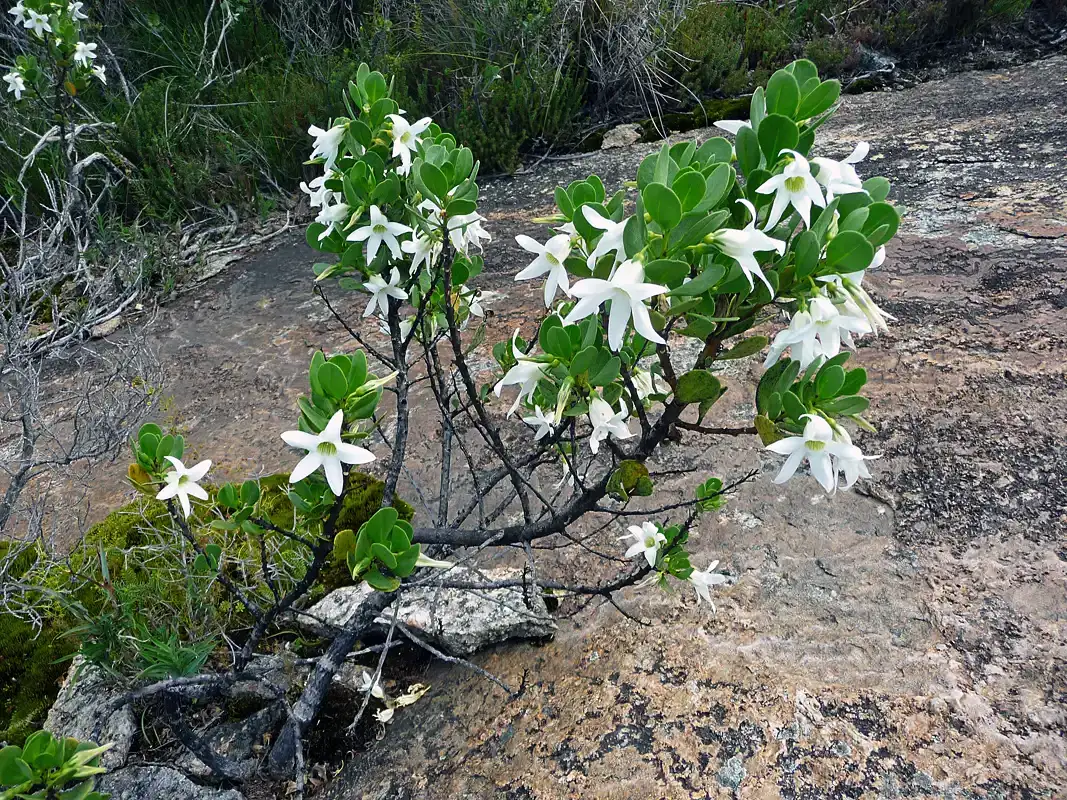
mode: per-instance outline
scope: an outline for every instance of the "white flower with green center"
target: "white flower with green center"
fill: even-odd
[[[410,124],[403,116],[391,113],[388,117],[392,123],[390,134],[393,141],[392,157],[400,157],[402,164],[396,171],[398,175],[407,175],[410,171],[412,160],[412,154],[421,142],[420,136],[428,127],[432,121],[428,116]]]
[[[354,231],[347,237],[347,241],[366,242],[367,251],[366,260],[368,264],[373,263],[380,247],[384,243],[394,259],[400,259],[402,255],[401,247],[397,237],[406,233],[412,233],[412,228],[406,225],[390,221],[381,211],[377,205],[371,205],[369,211],[370,217],[369,224]]]
[[[211,460],[204,460],[187,469],[180,460],[169,455],[164,458],[171,463],[173,469],[164,476],[166,486],[157,494],[156,499],[163,501],[177,497],[186,518],[190,517],[191,511],[190,496],[203,500],[208,500],[208,493],[197,483],[205,477],[211,466]]]
[[[807,421],[802,435],[789,437],[770,444],[766,449],[788,457],[774,480],[778,484],[784,483],[792,477],[803,462],[807,461],[812,475],[827,493],[833,493],[836,488],[836,474],[833,458],[848,461],[862,460],[862,453],[854,446],[834,439],[833,431],[826,420],[814,414],[805,414]]]
[[[517,343],[519,329],[515,329],[511,343],[512,354],[516,362],[496,385],[494,389],[496,396],[500,397],[504,387],[514,385],[519,386],[519,392],[514,403],[507,413],[509,417],[516,411],[522,401],[534,393],[540,380],[545,377],[546,364],[530,359],[519,350]]]
[[[327,172],[333,169],[337,160],[341,143],[346,133],[346,126],[337,125],[325,130],[313,125],[308,128],[308,133],[315,138],[314,147],[310,157],[312,161],[318,158],[324,159]]]
[[[619,537],[619,541],[624,541],[631,538],[635,542],[628,548],[625,555],[628,559],[642,554],[651,569],[655,568],[661,546],[666,542],[666,538],[657,525],[651,522],[645,522],[638,526],[629,526],[629,534]]]
[[[447,228],[450,241],[457,251],[467,254],[470,247],[474,246],[481,250],[483,238],[486,242],[491,241],[491,236],[484,228],[482,224],[486,219],[475,211],[469,214],[460,215],[449,218]]]
[[[542,410],[540,406],[535,406],[533,416],[528,416],[523,418],[523,422],[537,429],[533,440],[538,441],[551,433],[555,427],[556,421],[553,417],[548,415]]]
[[[19,71],[12,71],[4,76],[4,80],[8,85],[8,93],[14,93],[16,101],[21,100],[22,96],[26,89],[26,85],[23,77]]]
[[[864,192],[862,182],[858,176],[854,166],[867,156],[870,148],[868,142],[859,142],[852,153],[842,161],[836,161],[832,159],[817,157],[811,160],[819,169],[815,177],[818,183],[826,188],[826,198],[828,202],[836,196],[846,194]]]
[[[813,204],[820,207],[825,207],[826,203],[818,183],[811,173],[808,161],[799,153],[793,150],[783,149],[780,154],[789,154],[792,158],[781,173],[770,178],[757,188],[759,194],[776,194],[764,229],[768,230],[777,225],[788,207],[792,206],[800,215],[806,227],[810,227],[810,212]]]
[[[793,317],[788,328],[778,333],[772,343],[764,367],[768,368],[777,362],[786,349],[790,349],[792,358],[800,363],[802,369],[807,367],[818,356],[830,358],[839,354],[843,342],[851,347],[851,334],[871,333],[873,329],[866,319],[843,314],[830,299],[821,294],[811,299],[806,309],[797,312]]]
[[[324,205],[316,217],[316,222],[326,226],[318,237],[318,241],[322,241],[329,236],[344,223],[349,219],[350,209],[347,204],[340,202],[333,205]],[[327,191],[331,195],[335,193]]]
[[[410,274],[415,275],[424,263],[428,268],[433,266],[443,249],[442,243],[423,233],[417,233],[412,238],[401,243],[401,248],[403,252],[412,256]]]
[[[622,346],[627,326],[632,317],[634,329],[651,342],[665,345],[665,341],[652,325],[648,310],[643,301],[667,292],[667,287],[644,282],[644,273],[642,265],[635,261],[624,261],[616,270],[613,276],[607,280],[592,278],[581,280],[573,287],[571,294],[580,299],[564,320],[564,324],[569,325],[599,312],[601,306],[610,302],[607,339],[610,348],[617,352]]]
[[[344,486],[344,476],[342,464],[359,465],[370,463],[375,460],[375,456],[368,450],[342,441],[343,411],[338,410],[320,434],[316,435],[297,430],[287,431],[282,434],[282,438],[289,446],[308,451],[293,470],[289,479],[291,485],[297,483],[322,468],[331,492],[338,497],[342,494]]]
[[[741,198],[737,202],[743,204],[751,215],[752,219],[744,229],[740,230],[729,228],[720,229],[711,235],[711,242],[726,255],[738,263],[749,283],[754,288],[753,275],[765,283],[773,299],[774,290],[764,274],[755,257],[754,253],[773,251],[781,255],[785,253],[786,243],[771,237],[756,228],[756,209],[748,200]]]
[[[372,275],[364,285],[365,289],[371,293],[371,297],[363,315],[365,318],[371,316],[375,312],[376,306],[382,317],[388,317],[388,298],[392,297],[398,300],[404,300],[408,299],[408,293],[399,287],[401,277],[398,269],[394,267],[390,274],[390,278],[388,282],[379,274]]]
[[[589,440],[590,451],[595,455],[599,452],[600,443],[610,436],[620,440],[631,438],[633,434],[626,424],[629,414],[621,398],[619,412],[615,413],[611,405],[598,395],[594,395],[590,404],[588,415],[593,428]]]
[[[834,459],[835,472],[839,472],[844,479],[844,485],[840,487],[846,490],[850,489],[860,478],[871,479],[872,475],[866,466],[864,461],[878,459],[881,456],[866,456],[859,449],[854,447],[850,436],[845,428],[834,424],[834,439],[848,447],[842,454]]]
[[[27,11],[27,16],[24,22],[24,28],[30,30],[39,37],[43,37],[44,33],[51,33],[53,29],[50,24],[49,17],[31,9]]]
[[[302,192],[308,195],[309,199],[309,205],[313,208],[319,208],[332,203],[340,199],[340,193],[334,191],[326,188],[325,183],[331,178],[333,173],[329,171],[309,182],[301,182],[299,187]]]
[[[76,21],[80,21],[89,19],[89,16],[82,11],[84,3],[79,1],[75,2],[71,2],[68,6],[68,11],[73,19]]]
[[[601,257],[614,251],[616,265],[625,260],[624,233],[628,219],[617,222],[602,216],[599,212],[587,205],[582,205],[582,211],[583,215],[588,223],[595,228],[604,231],[587,260],[587,264],[591,269]]]
[[[516,281],[528,280],[548,274],[544,287],[544,300],[546,308],[551,308],[558,287],[565,295],[569,294],[570,287],[568,274],[564,263],[571,251],[571,237],[566,234],[559,234],[552,237],[543,245],[526,235],[516,235],[515,240],[524,250],[537,255],[533,261],[515,276]]]
[[[28,18],[29,12],[25,7],[22,0],[19,0],[16,5],[9,9],[8,13],[14,17],[16,24],[20,24],[27,28],[26,23]]]
[[[96,55],[97,43],[86,43],[80,41],[76,43],[73,57],[75,62],[80,64],[85,67],[89,67],[92,61],[96,59]]]
[[[693,585],[697,595],[697,604],[704,600],[711,605],[713,613],[716,609],[710,591],[711,587],[729,583],[729,578],[719,573],[713,572],[719,563],[717,560],[711,562],[704,571],[694,569],[687,580]]]

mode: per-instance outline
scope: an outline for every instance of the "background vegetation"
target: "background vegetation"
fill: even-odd
[[[592,132],[619,121],[697,105],[698,101],[744,93],[790,59],[804,54],[829,76],[863,72],[875,51],[915,61],[1022,20],[1037,2],[1043,15],[1062,13],[1062,0],[804,0],[737,4],[689,0],[289,0],[97,0],[88,6],[97,29],[90,32],[108,47],[101,60],[111,77],[105,95],[84,98],[88,112],[116,126],[100,146],[124,157],[132,166],[115,202],[124,218],[176,222],[209,216],[221,208],[230,213],[268,212],[276,198],[293,190],[305,175],[306,127],[344,112],[335,102],[361,59],[397,77],[397,96],[411,116],[431,115],[472,147],[487,173],[514,170],[524,152],[574,148]],[[21,159],[36,139],[7,112],[0,123],[0,178],[9,197]],[[19,33],[11,28],[1,48],[14,48]]]

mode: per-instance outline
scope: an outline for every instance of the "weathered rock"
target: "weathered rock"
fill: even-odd
[[[124,765],[138,731],[131,707],[127,705],[115,712],[110,705],[125,692],[120,687],[116,687],[101,671],[86,662],[80,656],[75,658],[46,720],[45,728],[54,734],[78,739],[114,744],[101,758],[102,767],[114,769]]]
[[[415,632],[424,634],[428,641],[453,655],[467,655],[487,646],[515,638],[537,639],[553,635],[557,628],[539,592],[525,592],[520,586],[481,591],[427,587],[404,592],[398,619]],[[310,609],[310,615],[332,626],[343,626],[375,591],[363,584],[355,587],[340,587]],[[449,578],[456,581],[493,582],[515,577],[521,573],[505,569],[482,570],[479,574],[461,567],[449,571]],[[387,610],[377,621],[379,625],[388,626],[393,611]],[[303,617],[300,623],[318,631],[323,628]]]
[[[96,784],[99,792],[110,794],[111,800],[244,800],[244,796],[236,790],[223,790],[197,785],[179,771],[167,767],[151,766],[130,766],[102,776]]]
[[[642,134],[641,127],[636,124],[623,124],[617,126],[604,134],[601,146],[601,150],[606,150],[630,146],[640,141]]]
[[[206,741],[216,754],[237,763],[247,775],[253,774],[261,753],[270,734],[278,727],[285,715],[284,708],[277,702],[244,719],[219,725],[206,737]],[[188,775],[205,778],[212,775],[211,770],[191,752],[186,751],[176,762],[176,766]]]

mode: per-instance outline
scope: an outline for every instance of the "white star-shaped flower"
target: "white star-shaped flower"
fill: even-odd
[[[27,11],[27,16],[24,22],[24,27],[29,30],[32,30],[38,37],[42,37],[45,32],[51,33],[52,31],[48,16],[31,9]]]
[[[832,159],[817,157],[810,160],[820,169],[815,177],[818,183],[826,188],[826,198],[828,202],[838,195],[863,192],[863,185],[853,165],[863,160],[869,153],[869,144],[865,142],[859,142],[852,153],[842,161],[836,161]]]
[[[325,183],[334,175],[330,170],[309,182],[301,182],[299,187],[301,191],[309,196],[309,205],[313,208],[318,208],[331,203],[340,198],[339,193],[325,187]]]
[[[366,464],[375,460],[375,456],[368,450],[342,441],[341,436],[343,421],[343,411],[338,410],[321,433],[316,435],[297,430],[286,431],[282,435],[283,440],[291,447],[307,450],[307,453],[296,466],[290,476],[289,482],[294,485],[322,467],[331,492],[338,497],[342,494],[344,486],[344,477],[342,464]]]
[[[482,224],[486,219],[476,212],[449,218],[447,226],[449,238],[454,248],[458,251],[467,254],[470,245],[482,250],[482,240],[489,242],[492,237],[484,228]]]
[[[29,11],[24,6],[22,0],[19,0],[16,5],[9,9],[8,13],[14,17],[17,24],[21,24],[25,27],[29,27],[26,23],[29,16]]]
[[[429,269],[435,263],[443,248],[442,243],[423,233],[415,233],[412,238],[401,243],[402,251],[412,256],[410,274],[415,275],[419,270],[424,263]]]
[[[163,501],[177,497],[186,518],[190,517],[191,511],[190,496],[203,500],[208,500],[208,493],[197,483],[204,478],[211,466],[211,460],[204,460],[187,469],[180,460],[169,455],[164,458],[172,464],[173,469],[164,476],[166,486],[157,494],[156,499]]]
[[[840,353],[842,343],[851,344],[851,333],[864,334],[874,331],[866,319],[843,314],[828,297],[818,295],[809,302],[807,309],[798,311],[793,317],[788,328],[777,334],[769,350],[765,365],[766,369],[777,362],[787,348],[791,349],[791,356],[805,368],[818,356],[830,358]]]
[[[83,10],[84,3],[79,1],[69,3],[68,10],[72,18],[77,21],[87,20],[89,18],[87,14],[85,14]]]
[[[558,287],[565,295],[570,293],[569,278],[564,262],[571,252],[571,237],[565,234],[558,234],[542,245],[527,235],[516,235],[515,240],[525,250],[538,256],[531,263],[516,275],[515,280],[520,281],[536,278],[547,273],[547,278],[544,287],[544,301],[547,308],[551,308]]]
[[[617,222],[602,216],[594,209],[587,205],[582,205],[582,212],[587,222],[592,226],[604,232],[599,239],[595,247],[588,257],[587,263],[591,269],[601,257],[613,251],[615,252],[615,265],[625,260],[624,233],[628,219]]]
[[[16,101],[21,100],[22,96],[26,89],[26,85],[23,77],[19,71],[13,71],[3,76],[4,81],[8,84],[8,93],[14,93]]]
[[[388,283],[380,274],[372,275],[364,285],[365,289],[372,294],[363,316],[368,317],[375,313],[376,306],[382,317],[388,316],[388,298],[392,297],[399,300],[404,300],[408,299],[408,293],[399,287],[401,277],[398,269],[394,267],[391,271]]]
[[[594,455],[598,453],[601,442],[612,436],[618,439],[627,439],[634,436],[626,424],[629,414],[624,404],[620,399],[620,410],[616,414],[609,404],[598,395],[594,395],[590,404],[588,415],[593,428],[589,440],[590,449]]]
[[[853,445],[835,440],[830,426],[826,420],[814,414],[806,414],[807,422],[802,435],[785,438],[768,445],[767,449],[778,454],[788,457],[773,482],[780,484],[784,483],[792,477],[803,462],[807,461],[812,475],[828,493],[833,493],[836,488],[836,476],[832,457],[849,461],[862,460],[862,453]]]
[[[813,204],[820,207],[825,207],[826,203],[818,183],[811,173],[808,161],[799,153],[793,150],[783,149],[780,154],[790,154],[792,159],[780,174],[773,176],[756,189],[759,194],[776,194],[764,230],[769,230],[778,224],[787,208],[791,205],[800,215],[806,227],[810,227],[810,211]]]
[[[515,329],[511,343],[512,353],[516,363],[496,385],[494,389],[496,396],[500,397],[504,386],[519,385],[519,392],[514,403],[508,412],[507,417],[515,412],[522,401],[533,394],[539,381],[545,376],[545,364],[530,359],[518,349],[517,340],[519,329]]]
[[[406,225],[390,221],[381,211],[378,206],[372,205],[369,210],[370,216],[369,224],[354,231],[347,237],[347,241],[367,242],[367,263],[372,264],[380,247],[384,242],[394,259],[401,259],[401,249],[398,236],[412,232],[412,228]]]
[[[325,130],[313,125],[308,128],[308,133],[315,138],[314,146],[310,159],[324,158],[327,172],[335,167],[341,143],[346,133],[346,126],[337,125]]]
[[[730,579],[719,573],[712,572],[719,564],[718,560],[710,562],[706,570],[701,571],[694,569],[688,580],[693,585],[697,595],[697,602],[706,601],[711,605],[713,611],[716,610],[710,591],[711,587],[728,583]]]
[[[721,120],[714,122],[714,126],[735,136],[743,128],[751,128],[751,123],[747,120],[743,121],[737,120]]]
[[[396,171],[400,175],[406,175],[410,171],[412,160],[412,154],[421,141],[420,135],[428,128],[432,121],[428,116],[410,124],[403,116],[391,113],[388,117],[392,123],[390,134],[393,141],[392,157],[400,157],[402,164]]]
[[[752,288],[754,275],[764,282],[773,297],[774,290],[764,274],[754,255],[757,252],[774,251],[781,255],[785,253],[786,243],[771,237],[756,228],[756,208],[746,199],[742,198],[737,201],[745,206],[753,218],[743,230],[727,228],[721,229],[712,234],[712,241],[724,254],[738,263]]]
[[[538,441],[548,435],[553,431],[556,422],[552,416],[547,415],[539,406],[535,406],[534,414],[523,418],[523,422],[537,429],[533,440]]]
[[[348,205],[342,202],[331,205],[323,205],[316,218],[316,222],[327,226],[318,237],[318,241],[322,241],[329,236],[339,227],[349,219],[350,209]],[[328,194],[335,194],[326,190]]]
[[[95,78],[105,85],[107,85],[106,68],[102,65],[94,65],[92,68],[92,72]]]
[[[90,63],[97,58],[95,51],[97,48],[97,43],[87,43],[79,41],[75,44],[74,61],[86,67],[90,66]]]
[[[866,456],[859,449],[854,447],[850,435],[842,426],[834,425],[834,438],[842,444],[848,446],[842,453],[834,458],[834,464],[835,472],[840,472],[844,480],[844,485],[839,487],[848,491],[860,478],[871,479],[872,475],[866,466],[864,461],[878,459],[881,456]]]
[[[644,304],[644,300],[668,292],[667,287],[645,283],[642,264],[634,261],[624,261],[616,270],[613,276],[607,280],[592,278],[581,280],[571,289],[571,294],[580,299],[563,322],[568,325],[597,313],[603,304],[611,302],[608,326],[608,343],[611,350],[618,351],[622,346],[627,326],[632,317],[634,328],[649,341],[661,344],[666,342],[652,325],[648,309]]]
[[[655,568],[661,546],[666,542],[666,538],[657,525],[647,521],[638,526],[628,526],[629,534],[619,537],[619,542],[628,539],[635,539],[634,543],[629,547],[625,554],[628,559],[638,555],[643,555],[650,568]]]

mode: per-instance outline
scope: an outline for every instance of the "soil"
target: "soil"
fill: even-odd
[[[522,693],[516,698],[459,666],[430,665],[422,678],[434,687],[416,706],[400,710],[382,742],[352,759],[326,792],[329,798],[487,798],[541,800],[558,798],[859,797],[1056,797],[1067,787],[1065,687],[1067,643],[1067,212],[1067,57],[1056,56],[1021,67],[960,74],[905,90],[850,96],[820,138],[821,151],[841,158],[861,139],[873,143],[865,170],[890,177],[905,220],[885,264],[866,279],[882,306],[898,318],[887,336],[865,339],[854,360],[867,368],[876,433],[857,442],[882,457],[871,465],[876,478],[852,492],[827,498],[810,479],[771,485],[778,459],[766,457],[754,436],[722,442],[694,436],[663,450],[655,468],[691,467],[728,478],[759,470],[722,512],[703,517],[693,544],[697,565],[715,558],[735,582],[717,593],[717,613],[696,604],[690,593],[633,590],[621,602],[643,625],[607,606],[570,615],[551,644],[502,646],[475,659]],[[293,464],[277,433],[291,427],[313,349],[349,349],[351,341],[311,291],[314,254],[298,239],[247,259],[161,311],[150,332],[169,376],[166,415],[185,432],[191,457],[214,458],[219,475],[269,474]],[[532,327],[539,289],[511,280],[526,258],[513,241],[514,234],[544,235],[532,219],[550,212],[554,186],[596,172],[612,190],[632,177],[642,157],[658,145],[641,145],[542,163],[526,175],[486,183],[481,200],[494,236],[479,283],[492,309],[489,342]],[[745,423],[760,364],[743,360],[726,375],[730,390],[713,412],[719,421]],[[124,499],[118,466],[99,470],[100,505],[113,507]],[[438,432],[431,427],[413,443],[412,464],[433,462]],[[365,297],[335,297],[353,319],[362,313]],[[663,491],[690,491],[692,481],[667,480]]]

